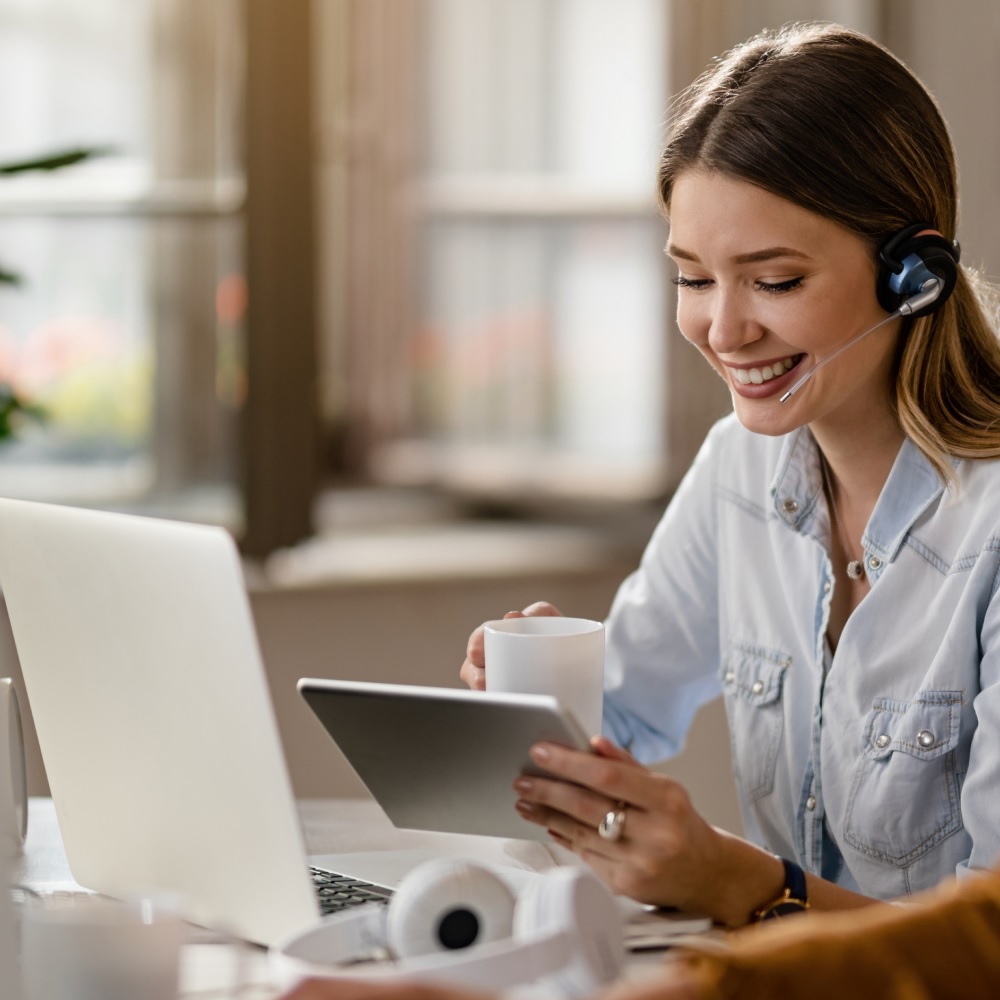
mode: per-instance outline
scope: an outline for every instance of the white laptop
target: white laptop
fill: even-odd
[[[316,920],[321,912],[308,869],[310,863],[392,888],[405,872],[431,855],[469,853],[471,842],[516,868],[540,870],[556,862],[541,844],[427,834],[428,848],[307,858],[257,643],[237,549],[227,532],[217,528],[0,498],[0,574],[36,729],[71,872],[80,885],[116,897],[160,887],[181,891],[193,922],[225,929],[266,945]]]

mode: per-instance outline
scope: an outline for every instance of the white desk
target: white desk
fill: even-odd
[[[311,854],[408,846],[408,834],[394,828],[376,805],[368,800],[300,800],[299,807],[307,852]],[[192,929],[192,941],[184,950],[181,980],[181,997],[216,1000],[229,996],[228,988],[232,981],[232,964],[238,953],[244,964],[245,981],[254,987],[239,995],[259,1000],[275,997],[276,993],[268,978],[265,951],[248,944],[237,949],[222,944],[199,941],[197,929]],[[46,798],[33,798],[30,802],[28,836],[24,851],[14,864],[13,882],[43,893],[85,891],[76,884],[69,870],[52,801]],[[629,979],[651,974],[663,959],[662,953],[642,953],[629,955],[626,973]]]

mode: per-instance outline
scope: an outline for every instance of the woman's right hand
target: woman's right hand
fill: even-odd
[[[485,675],[484,624],[475,629],[470,636],[467,645],[466,656],[460,671],[460,678],[471,690],[485,690],[486,682]],[[522,611],[511,611],[502,616],[506,619],[511,618],[541,616],[562,616],[562,612],[549,602],[539,601],[528,606]]]

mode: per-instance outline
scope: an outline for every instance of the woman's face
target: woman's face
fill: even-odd
[[[784,404],[778,398],[811,367],[846,341],[887,317],[875,298],[876,268],[871,250],[862,239],[831,221],[749,183],[718,172],[696,169],[679,174],[671,193],[668,253],[678,267],[678,325],[685,338],[695,345],[728,384],[738,418],[748,429],[765,434],[780,434],[806,424],[850,431],[878,419],[895,420],[888,402],[900,322],[894,322],[860,341],[818,372]]]

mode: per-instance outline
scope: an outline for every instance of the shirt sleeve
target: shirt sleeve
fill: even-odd
[[[636,571],[621,584],[606,623],[607,646],[604,715],[604,733],[646,763],[671,757],[681,750],[686,732],[698,708],[721,692],[719,677],[718,598],[714,486],[720,453],[723,449],[727,419],[714,426],[654,532]]]
[[[682,960],[698,987],[694,994],[707,1000],[770,1000],[775,997],[807,996],[814,1000],[839,1000],[854,996],[870,996],[885,1000],[927,1000],[960,997],[970,1000],[993,1000],[1000,992],[1000,872],[992,871],[933,890],[903,906],[880,905],[848,912],[795,916],[734,934],[732,949],[686,955]]]
[[[1000,768],[1000,591],[1000,571],[997,572],[984,613],[979,636],[981,653],[979,666],[980,690],[973,704],[977,722],[969,753],[969,767],[961,794],[962,819],[973,845],[970,858],[958,866],[958,875],[963,876],[972,870],[995,867],[1000,861],[1000,797],[997,793],[996,777]]]

